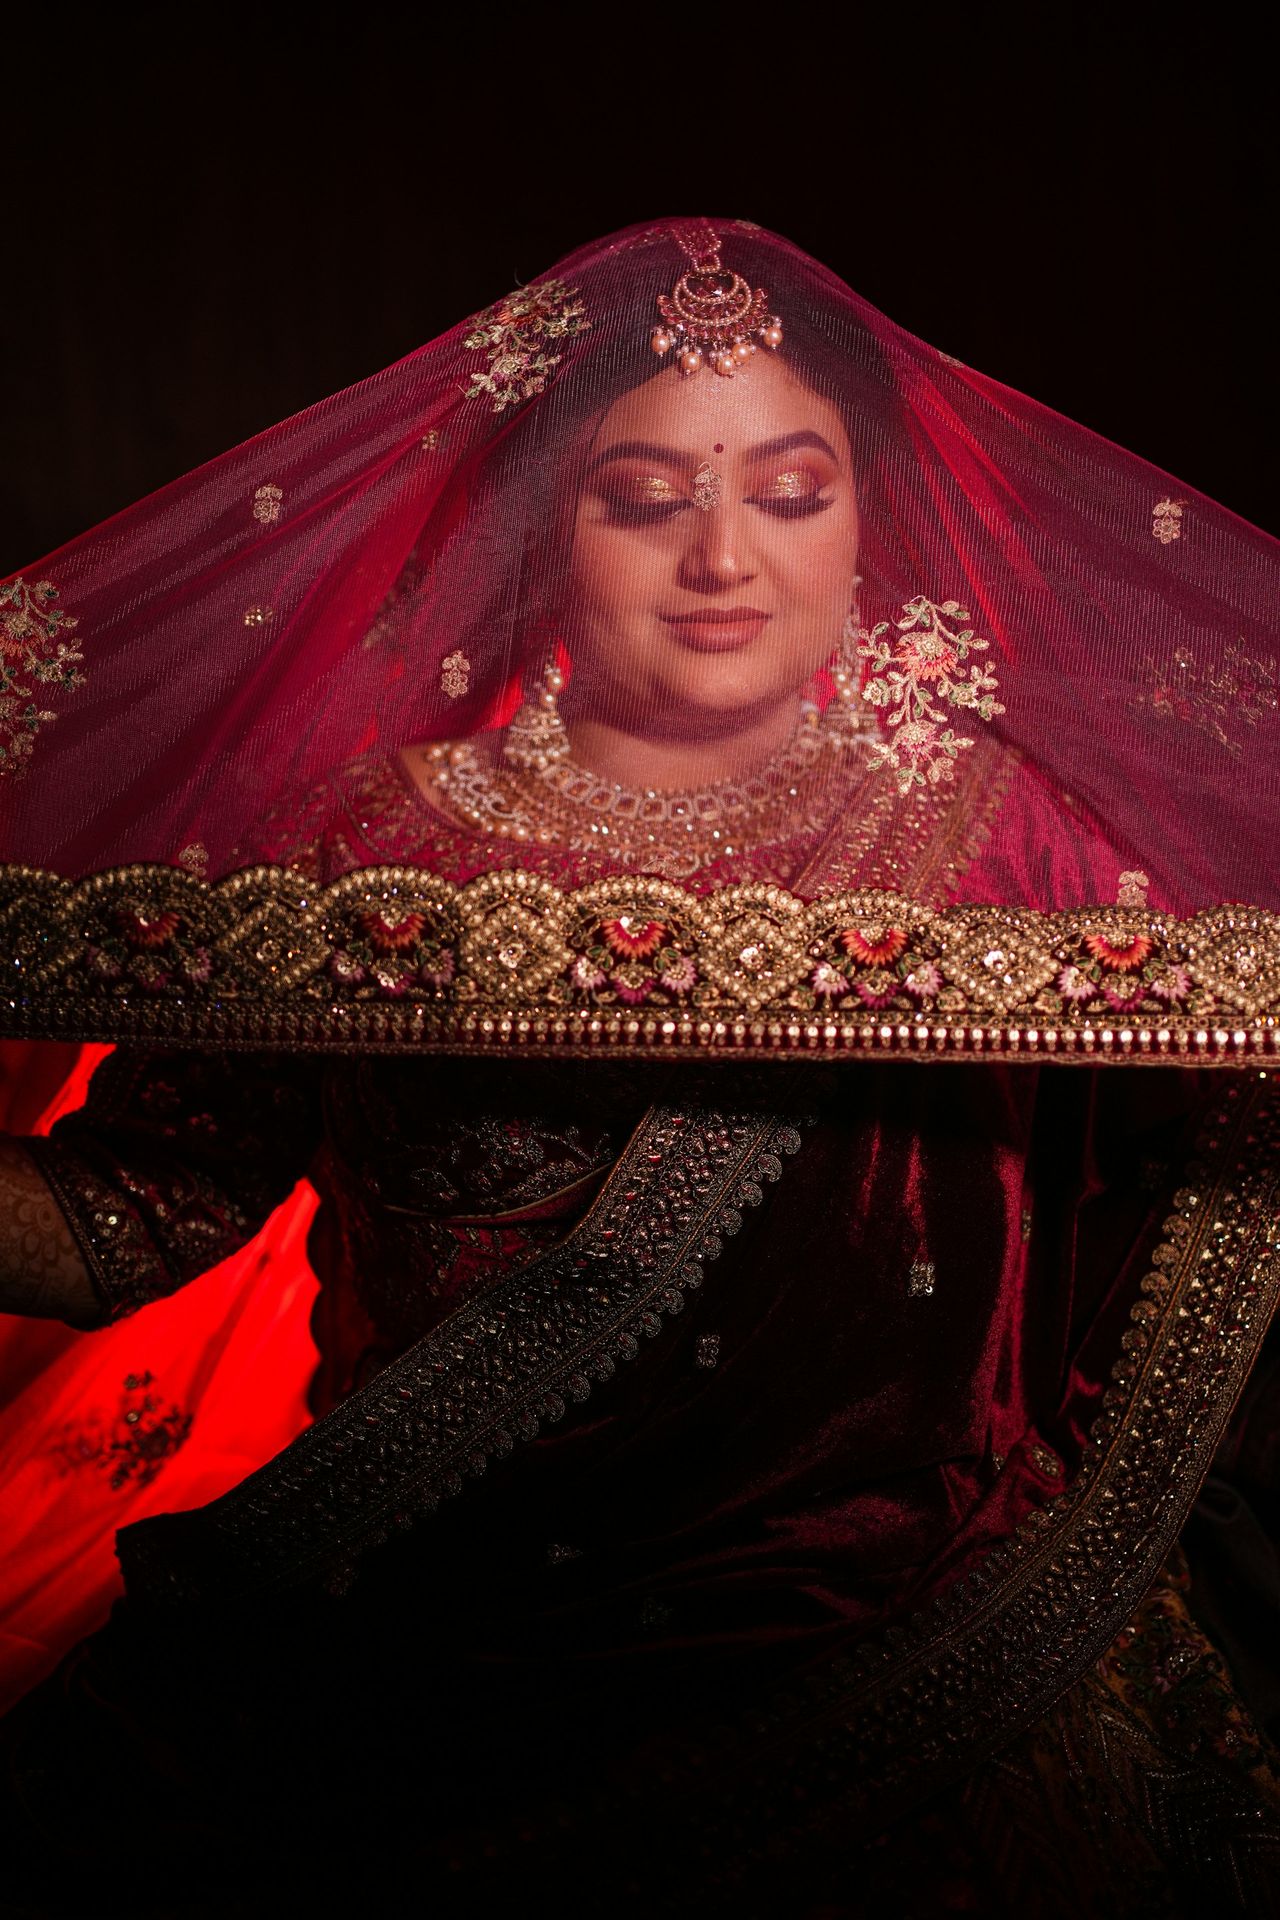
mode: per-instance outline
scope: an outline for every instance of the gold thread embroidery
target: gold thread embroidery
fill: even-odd
[[[1280,1039],[1280,916],[1245,906],[1226,905],[1186,918],[1104,905],[1056,913],[975,905],[936,908],[874,888],[801,897],[762,881],[720,886],[698,895],[658,878],[618,875],[567,891],[526,870],[488,872],[461,887],[414,867],[361,868],[320,887],[290,869],[251,867],[207,885],[173,864],[115,869],[77,883],[15,867],[0,869],[0,937],[11,960],[0,1030],[16,1037],[126,1039],[196,1037],[437,1051],[501,1047],[661,1053],[672,1049],[767,1054],[821,1051],[894,1057],[1239,1062],[1274,1056]]]
[[[257,627],[265,625],[274,615],[274,609],[269,606],[254,604],[244,610],[243,622],[246,627]]]
[[[75,629],[79,622],[55,605],[59,589],[47,578],[28,587],[20,576],[0,586],[0,774],[23,772],[31,754],[35,736],[41,726],[57,719],[55,712],[37,707],[37,688],[61,687],[68,689],[81,685],[86,677],[77,669],[84,656],[61,637]]]
[[[935,1263],[931,1261],[916,1261],[910,1266],[908,1280],[908,1296],[912,1298],[931,1297],[935,1290]]]
[[[462,697],[467,692],[469,683],[470,662],[459,649],[443,659],[441,673],[441,688],[448,698],[455,699]]]
[[[955,734],[936,702],[973,713],[986,722],[1007,709],[995,698],[999,683],[987,668],[971,664],[967,680],[959,670],[970,652],[986,651],[990,643],[962,624],[971,616],[955,599],[937,605],[923,595],[904,605],[896,624],[900,637],[890,644],[883,639],[891,624],[886,619],[871,629],[855,628],[858,655],[872,663],[862,696],[870,704],[889,711],[888,732],[880,737],[872,769],[892,769],[899,791],[906,794],[912,786],[951,778],[957,753],[973,747],[973,738]]]
[[[491,396],[493,411],[498,413],[544,390],[550,373],[561,363],[563,355],[546,349],[591,328],[577,290],[556,277],[514,291],[476,316],[463,344],[470,350],[485,350],[489,369],[472,373],[467,399]]]
[[[1186,502],[1171,499],[1166,497],[1157,502],[1152,509],[1152,536],[1164,546],[1180,539]]]
[[[283,493],[280,487],[272,483],[267,483],[258,487],[254,493],[253,516],[256,520],[264,524],[272,524],[280,518]]]
[[[1280,1103],[1275,1082],[1260,1076],[1213,1101],[1139,1289],[1079,1469],[1068,1479],[1060,1456],[1045,1447],[1039,1471],[1068,1482],[1026,1513],[1014,1533],[928,1606],[825,1666],[800,1673],[776,1697],[744,1706],[741,1721],[699,1727],[699,1739],[644,1747],[645,1780],[659,1780],[670,1845],[680,1844],[679,1822],[690,1821],[708,1857],[740,1858],[748,1826],[774,1846],[801,1821],[810,1849],[884,1831],[888,1822],[1005,1746],[1083,1675],[1122,1631],[1163,1565],[1215,1451],[1280,1297]],[[589,1795],[575,1816],[588,1824],[602,1811]]]
[[[1120,874],[1118,881],[1117,904],[1122,907],[1146,908],[1149,877],[1141,871],[1129,871]]]
[[[582,1403],[679,1313],[713,1261],[802,1144],[797,1127],[777,1111],[650,1108],[583,1221],[550,1253],[510,1273],[482,1298],[463,1307],[249,1478],[197,1513],[136,1524],[118,1536],[129,1591],[148,1590],[160,1604],[194,1593],[261,1591],[322,1576],[330,1591],[342,1592],[361,1553],[460,1493],[465,1482],[566,1414],[568,1401]]]
[[[1168,662],[1145,656],[1140,668],[1144,689],[1138,700],[1163,720],[1184,723],[1205,733],[1234,758],[1242,758],[1246,743],[1240,736],[1240,728],[1255,729],[1269,721],[1273,724],[1280,709],[1280,666],[1276,661],[1247,653],[1242,639],[1226,647],[1221,662],[1202,664],[1184,643],[1177,646]]]

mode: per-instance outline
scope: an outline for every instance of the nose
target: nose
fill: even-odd
[[[719,502],[707,511],[700,508],[683,516],[688,532],[680,558],[679,585],[687,591],[712,594],[746,585],[755,578],[757,570],[748,510],[744,504],[730,499],[726,487]]]

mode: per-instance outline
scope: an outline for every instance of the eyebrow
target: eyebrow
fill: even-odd
[[[608,462],[621,459],[642,459],[665,465],[683,467],[697,457],[695,453],[640,439],[632,439],[618,442],[600,452],[588,463],[588,473]],[[813,448],[826,453],[836,465],[840,464],[839,457],[826,439],[813,430],[800,430],[758,444],[746,451],[749,460],[777,457],[800,448]]]

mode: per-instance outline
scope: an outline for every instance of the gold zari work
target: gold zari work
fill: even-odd
[[[127,1039],[455,1052],[494,1048],[657,1053],[671,1049],[748,1054],[840,1053],[964,1058],[1248,1062],[1273,1056],[1280,1030],[1280,916],[1244,906],[1221,906],[1182,920],[1145,909],[1099,906],[1055,913],[987,906],[932,907],[874,888],[822,893],[810,901],[763,882],[722,886],[699,895],[657,877],[619,876],[567,891],[527,871],[493,871],[461,887],[412,867],[365,868],[320,887],[283,868],[251,867],[210,885],[176,867],[137,865],[73,882],[19,867],[0,872],[0,941],[8,960],[0,1033],[22,1037]]]

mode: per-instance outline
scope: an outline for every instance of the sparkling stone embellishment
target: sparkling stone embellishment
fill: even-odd
[[[931,1261],[917,1261],[912,1263],[909,1271],[908,1290],[909,1297],[915,1298],[932,1296],[935,1289],[935,1264]]]

